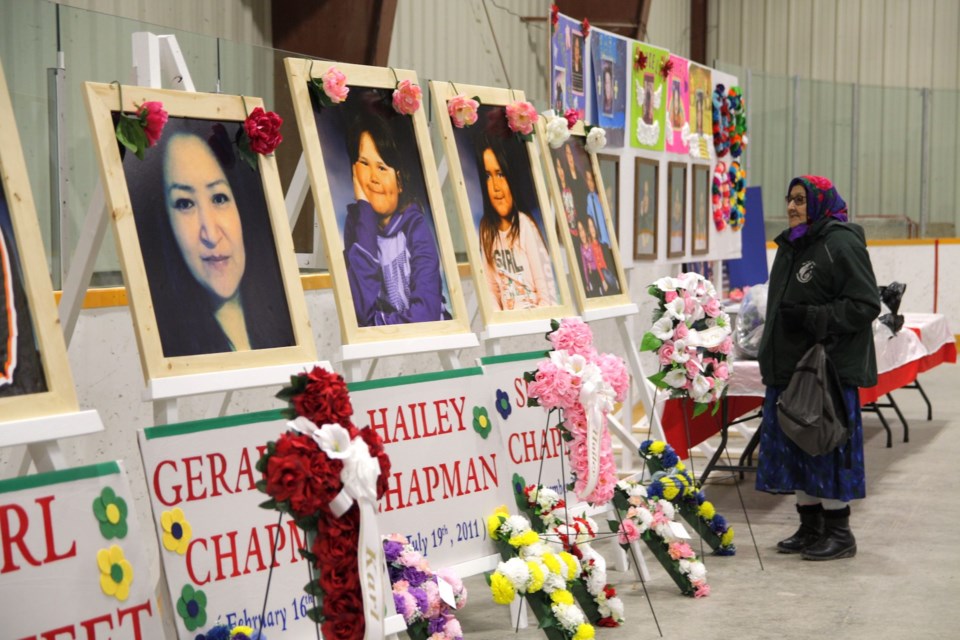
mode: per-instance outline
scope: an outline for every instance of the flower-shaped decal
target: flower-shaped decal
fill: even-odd
[[[192,585],[187,584],[182,587],[181,595],[176,604],[176,610],[183,620],[188,631],[193,631],[205,625],[207,616],[205,609],[207,602],[206,594],[201,590],[195,590]]]
[[[473,428],[484,440],[488,437],[492,427],[486,408],[481,406],[477,406],[473,408]]]
[[[102,549],[97,552],[97,562],[100,573],[100,585],[104,595],[116,597],[119,601],[124,601],[128,598],[131,584],[133,580],[133,571],[132,567],[125,557],[122,548],[117,545],[113,545],[107,549]]]
[[[98,498],[93,501],[93,512],[99,523],[101,535],[108,540],[113,538],[122,539],[127,535],[128,529],[127,520],[128,508],[124,499],[117,497],[113,489],[109,487],[105,487]]]
[[[181,555],[185,554],[190,541],[192,537],[192,529],[183,512],[178,506],[170,511],[164,511],[161,516],[162,539],[162,543],[165,549],[169,550]]]
[[[512,413],[512,406],[509,399],[509,395],[503,390],[497,388],[496,395],[496,410],[505,421]]]

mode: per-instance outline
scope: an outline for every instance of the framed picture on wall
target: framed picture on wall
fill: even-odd
[[[619,188],[620,184],[619,177],[620,157],[616,155],[604,154],[597,154],[597,158],[600,169],[600,174],[610,211],[614,229],[619,231],[619,224],[620,220],[619,211]]]
[[[84,91],[146,379],[315,361],[317,356],[291,238],[275,157],[257,154],[255,169],[241,158],[236,137],[249,112],[264,105],[259,98],[165,90],[85,82]],[[146,150],[142,160],[119,143],[114,129],[121,112],[132,113],[144,102],[160,102],[170,116],[157,142]]]
[[[683,162],[669,162],[668,167],[668,201],[667,206],[668,214],[667,219],[668,223],[667,234],[668,241],[667,254],[668,258],[684,257],[686,247],[685,239],[686,213],[686,194],[687,164]]]
[[[573,315],[574,311],[562,264],[554,220],[542,174],[538,147],[531,141],[525,141],[507,127],[505,106],[511,102],[525,99],[520,91],[431,81],[430,88],[443,141],[461,225],[463,229],[479,304],[485,324],[556,318]],[[475,96],[480,103],[475,123],[457,128],[448,113],[448,103],[458,96]]]
[[[404,115],[394,108],[390,99],[399,81],[418,82],[414,71],[287,58],[285,64],[315,202],[318,206],[325,248],[333,283],[344,344],[406,339],[431,335],[467,334],[470,330],[430,140],[424,106]],[[347,93],[339,103],[324,105],[310,83],[320,83],[327,72],[344,74]]]
[[[634,242],[634,248],[633,252],[634,260],[641,261],[651,261],[657,259],[657,241],[659,201],[659,161],[645,158],[635,158]]]
[[[710,177],[710,169],[709,165],[695,164],[693,168],[692,209],[692,255],[706,255],[709,251],[709,226],[711,206]]]
[[[548,161],[547,171],[555,209],[561,217],[559,226],[565,246],[574,288],[581,310],[623,305],[630,303],[621,262],[615,227],[603,183],[597,154],[586,152],[584,129],[582,120],[572,129],[572,134],[561,147],[554,149],[547,144],[545,136],[539,135],[543,152]]]
[[[23,154],[3,71],[0,64],[0,153],[0,423],[78,410],[78,405],[45,257],[44,246]]]

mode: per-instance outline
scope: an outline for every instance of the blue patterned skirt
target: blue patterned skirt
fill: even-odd
[[[767,386],[764,402],[756,485],[757,490],[773,493],[793,493],[798,490],[817,497],[844,501],[865,498],[865,467],[863,449],[863,432],[858,390],[854,387],[844,387],[844,399],[850,416],[855,426],[851,439],[836,451],[821,456],[811,456],[795,445],[781,430],[777,415],[776,405],[781,389]],[[848,447],[850,451],[850,469],[846,468]]]

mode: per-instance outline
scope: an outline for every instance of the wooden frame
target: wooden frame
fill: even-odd
[[[686,253],[686,188],[688,165],[684,162],[668,162],[668,173],[667,231],[667,258],[685,257]]]
[[[366,88],[380,91],[386,97],[400,81],[407,80],[417,83],[415,71],[335,63],[297,58],[285,58],[285,65],[314,198],[318,207],[325,248],[332,279],[344,344],[408,339],[433,335],[449,335],[471,332],[459,279],[454,248],[451,238],[428,130],[424,105],[411,116],[419,162],[408,169],[415,175],[422,171],[423,182],[416,181],[412,187],[422,192],[430,212],[424,211],[424,217],[432,220],[438,252],[442,286],[446,284],[446,309],[453,318],[433,321],[415,321],[377,326],[360,326],[352,292],[338,217],[336,186],[329,179],[328,169],[333,170],[344,163],[342,144],[335,157],[333,150],[323,146],[331,143],[328,136],[321,140],[318,127],[318,115],[312,103],[308,84],[311,78],[319,78],[331,67],[335,66],[347,76],[351,92]],[[345,109],[344,105],[335,105],[324,109]],[[340,204],[353,203],[352,196]]]
[[[633,256],[635,261],[656,261],[658,254],[658,223],[660,206],[659,188],[660,172],[660,160],[637,157],[635,161],[634,174],[634,235]],[[646,173],[652,172],[652,177],[645,178],[640,174],[646,166]]]
[[[161,101],[170,117],[158,147],[175,138],[179,125],[197,125],[215,132],[217,124],[231,129],[242,126],[248,112],[264,105],[259,98],[165,90],[87,82],[83,88],[131,308],[145,377],[149,380],[187,374],[311,362],[318,358],[300,280],[275,157],[258,155],[262,191],[252,203],[240,197],[250,182],[257,191],[256,181],[233,180],[238,205],[257,205],[253,214],[250,206],[239,207],[249,212],[242,218],[244,226],[256,219],[258,234],[248,233],[231,246],[244,246],[250,261],[262,260],[283,296],[273,289],[279,304],[286,303],[290,324],[280,321],[288,345],[231,352],[234,342],[227,337],[228,348],[212,353],[167,356],[174,333],[162,334],[170,316],[153,294],[164,291],[168,283],[150,282],[143,248],[148,248],[149,268],[190,264],[186,248],[180,247],[180,261],[167,255],[162,261],[153,257],[162,241],[145,235],[142,243],[137,228],[146,219],[141,213],[148,208],[139,189],[134,199],[138,201],[139,221],[127,183],[142,174],[145,188],[166,188],[161,180],[154,179],[148,168],[165,162],[164,149],[147,148],[143,167],[127,175],[114,129],[114,116],[120,103],[119,88],[122,92],[124,111],[133,111],[136,105],[149,101]],[[229,170],[220,159],[221,175],[230,176],[234,165],[249,171],[236,156],[229,141],[225,145],[233,164]],[[240,283],[250,282],[257,273],[253,267],[241,270]],[[205,285],[196,274],[193,281],[175,283],[173,287]],[[194,306],[188,298],[179,310],[187,315]],[[273,235],[273,244],[252,244],[269,234]],[[254,306],[242,304],[240,314],[246,319]],[[274,319],[281,309],[264,304]],[[194,314],[200,323],[209,321],[208,314]],[[131,153],[128,167],[139,167]],[[164,206],[165,191],[160,191],[160,209]],[[207,303],[198,297],[196,306]],[[208,142],[208,151],[216,146]]]
[[[3,357],[0,361],[0,374],[10,381],[4,385],[12,394],[0,397],[0,423],[10,421],[78,411],[78,404],[45,256],[44,246],[18,132],[2,66],[0,65],[0,149],[0,238],[5,248],[0,254],[0,267],[3,277],[0,281],[0,293],[4,302],[0,310],[4,315],[4,327],[17,326],[19,340],[10,341],[10,331],[5,328]],[[31,363],[42,368],[44,385],[13,392],[13,385],[19,384],[16,366],[22,371]],[[21,350],[30,343],[30,332],[36,349],[26,354]],[[25,307],[17,307],[17,302],[25,303]],[[13,302],[13,314],[8,303]]]
[[[692,255],[707,255],[709,251],[709,243],[711,212],[711,188],[712,178],[709,164],[694,164],[692,176],[692,191],[691,195],[692,205],[692,214],[691,234],[692,242],[691,251]]]
[[[493,267],[487,262],[480,240],[480,223],[484,210],[484,197],[476,154],[478,141],[483,144],[492,140],[485,135],[488,112],[525,97],[521,91],[431,81],[430,86],[449,169],[449,174],[464,236],[478,301],[485,325],[507,322],[550,319],[571,316],[574,311],[564,272],[552,209],[542,173],[538,146],[531,141],[524,143],[517,136],[503,137],[508,131],[500,131],[492,137],[501,155],[514,156],[513,163],[505,173],[507,188],[514,203],[524,202],[519,208],[518,225],[526,220],[537,226],[544,243],[537,249],[545,249],[549,259],[547,263],[539,262],[544,281],[552,280],[554,285],[544,294],[554,304],[538,302],[544,298],[542,291],[524,296],[524,291],[531,291],[531,283],[508,275],[498,278]],[[478,123],[455,131],[447,112],[447,101],[459,94],[476,97],[481,104]],[[524,297],[537,297],[537,306],[525,308],[506,308],[524,303]],[[522,282],[518,288],[501,287],[502,279]],[[526,260],[543,251],[522,252]],[[513,256],[515,252],[511,247],[508,255]],[[526,158],[517,157],[525,152]]]
[[[574,285],[574,289],[581,311],[631,304],[627,282],[623,269],[616,233],[601,176],[596,154],[587,152],[585,148],[585,129],[582,121],[576,124],[569,139],[558,149],[551,149],[547,142],[542,127],[538,126],[537,134],[544,156],[548,161],[547,175],[555,210],[564,214],[558,216],[560,233],[567,251],[568,264]],[[571,161],[575,163],[577,156],[586,159],[586,165],[581,167],[592,172],[609,239],[609,247],[603,251],[608,273],[604,276],[600,269],[602,281],[595,274],[584,268],[580,244],[571,231],[570,225],[579,222],[587,229],[588,222],[586,193],[582,199],[575,198],[570,187],[571,194],[562,193],[557,171],[557,163],[567,167]],[[587,189],[585,176],[571,180],[571,186]],[[573,205],[573,210],[568,210],[565,200]],[[598,228],[597,235],[601,237],[602,233]],[[588,271],[590,279],[585,281]]]

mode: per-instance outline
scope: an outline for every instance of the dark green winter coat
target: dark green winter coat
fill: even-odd
[[[845,386],[870,387],[877,383],[877,369],[872,324],[880,311],[879,292],[866,246],[863,229],[859,225],[823,218],[812,225],[808,233],[792,243],[788,240],[789,228],[776,238],[778,249],[769,279],[767,309],[763,335],[759,351],[759,362],[763,383],[768,386],[786,387],[797,363],[814,343],[818,317],[822,314],[826,317],[827,339],[825,346]],[[806,305],[802,327],[792,327],[782,318],[781,309],[786,305]]]

